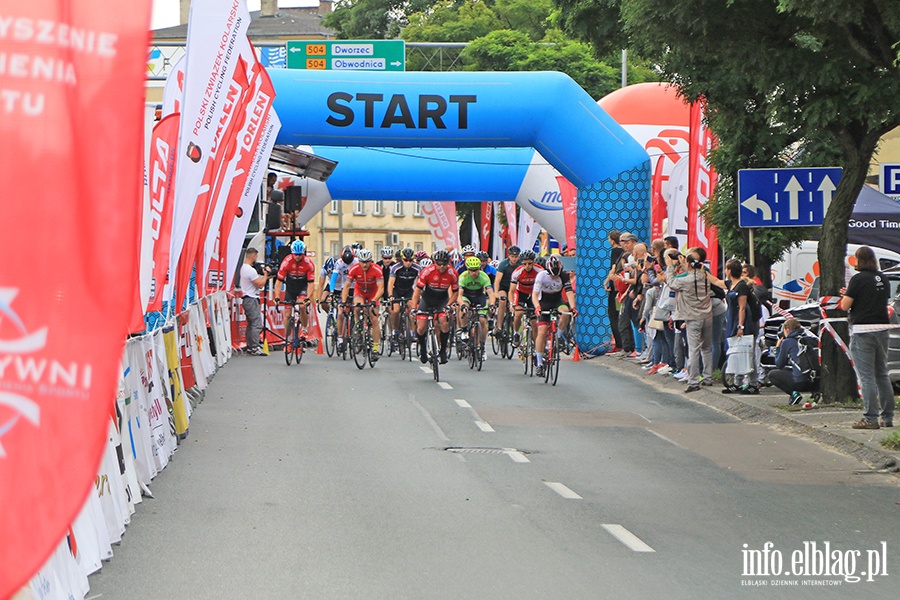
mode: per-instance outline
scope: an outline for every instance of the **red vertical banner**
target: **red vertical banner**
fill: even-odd
[[[480,234],[480,248],[487,251],[490,246],[491,238],[491,230],[493,210],[493,203],[489,202],[482,202],[482,208]],[[472,244],[476,244],[477,240],[472,240]]]
[[[149,178],[151,219],[150,228],[153,242],[152,255],[152,269],[150,298],[147,308],[148,313],[162,310],[163,289],[167,281],[172,223],[177,140],[180,123],[180,113],[172,113],[161,120],[153,129],[149,160]]]
[[[107,438],[110,408],[115,402],[117,379],[138,281],[142,191],[144,83],[149,36],[150,0],[133,0],[125,10],[115,0],[36,0],[2,3],[0,44],[2,105],[0,109],[0,205],[0,250],[10,259],[28,251],[28,267],[0,269],[0,437],[0,598],[10,597],[32,577],[60,543],[92,488]],[[31,227],[36,207],[49,207],[57,224],[49,243],[35,244]],[[58,186],[48,185],[47,172],[66,186],[66,201],[60,202]]]
[[[664,164],[666,160],[666,156],[660,156],[657,161],[651,180],[651,240],[661,238],[667,235],[664,223],[667,217],[668,206],[662,191],[663,182],[666,178],[664,174]]]
[[[516,203],[513,201],[505,201],[503,204],[507,222],[507,233],[508,245],[518,245],[518,236],[516,212]]]
[[[565,242],[569,249],[574,249],[576,246],[576,224],[577,202],[577,188],[563,176],[556,176],[563,206],[566,240]]]
[[[706,249],[711,271],[718,275],[718,247],[715,227],[707,226],[700,209],[712,196],[717,177],[716,173],[709,162],[709,155],[715,143],[712,133],[705,124],[704,117],[706,102],[702,98],[692,104],[690,111],[688,182],[688,247],[702,247]]]
[[[424,216],[439,249],[460,247],[459,226],[456,220],[456,210],[454,201],[439,202],[423,201],[420,204],[421,211]]]

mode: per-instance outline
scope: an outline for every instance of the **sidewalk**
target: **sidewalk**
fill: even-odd
[[[822,445],[855,458],[873,469],[900,472],[900,451],[890,451],[879,444],[880,440],[898,429],[856,430],[851,428],[851,424],[861,418],[862,408],[848,408],[824,406],[799,410],[784,410],[788,403],[788,396],[776,387],[762,388],[759,395],[730,395],[722,394],[723,385],[717,384],[711,387],[704,387],[690,394],[684,394],[686,384],[669,376],[649,375],[634,361],[614,356],[600,356],[588,362],[638,379],[666,393],[682,394],[686,398],[719,410],[745,421],[770,425],[790,433],[808,438]]]

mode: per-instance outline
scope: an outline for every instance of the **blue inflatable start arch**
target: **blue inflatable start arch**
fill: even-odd
[[[274,106],[283,124],[276,143],[293,145],[404,148],[534,148],[578,189],[577,224],[577,289],[579,316],[576,327],[581,351],[599,353],[610,336],[604,285],[610,253],[605,233],[612,229],[629,230],[646,240],[649,230],[650,164],[646,151],[567,75],[553,72],[401,72],[397,73],[273,70],[269,72],[277,93]],[[370,199],[379,199],[379,190],[372,189]]]

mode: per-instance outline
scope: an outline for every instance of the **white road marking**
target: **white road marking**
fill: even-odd
[[[529,463],[530,461],[523,453],[517,450],[513,449],[506,449],[505,447],[504,451],[514,462],[519,463]]]
[[[472,407],[466,400],[460,399],[454,399],[457,404],[457,405],[463,408],[472,408]]]
[[[617,524],[602,524],[602,527],[633,551],[638,552],[655,552],[655,550],[641,540],[636,536],[621,525]]]
[[[563,484],[556,482],[549,482],[545,481],[544,483],[552,490],[554,491],[564,498],[569,499],[582,499],[582,497]]]
[[[475,423],[482,432],[496,432],[487,422],[480,420],[476,420]]]
[[[687,449],[683,446],[663,435],[659,433],[648,428],[644,429],[662,440],[671,444],[681,449]]]
[[[454,388],[448,383],[443,381],[439,381],[438,384],[442,389],[448,390],[452,390]]]
[[[411,403],[416,407],[417,407],[442,441],[449,441],[450,439],[443,431],[437,423],[423,406],[415,400],[411,393],[408,397]]]
[[[639,413],[633,413],[640,417],[649,423],[653,422],[652,421]]]
[[[432,371],[431,367],[423,366],[418,367],[424,372],[430,374]]]

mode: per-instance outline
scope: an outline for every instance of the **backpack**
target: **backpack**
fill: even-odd
[[[790,360],[792,366],[796,366],[806,381],[815,381],[818,379],[820,366],[819,361],[819,350],[818,346],[819,342],[815,336],[807,335],[802,335],[797,338],[798,346],[798,353],[796,361]]]
[[[762,317],[762,310],[759,299],[757,298],[755,294],[752,293],[747,296],[747,304],[750,311],[750,316],[753,322],[754,323],[758,323]]]

